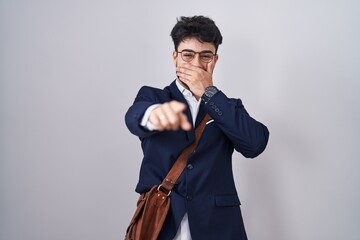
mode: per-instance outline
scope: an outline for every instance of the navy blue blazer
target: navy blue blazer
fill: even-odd
[[[189,157],[187,166],[180,177],[171,194],[171,207],[158,240],[170,240],[174,237],[184,215],[187,211],[192,240],[243,240],[247,239],[240,209],[240,201],[235,187],[232,170],[232,156],[234,149],[247,158],[254,158],[264,151],[268,141],[269,133],[267,127],[250,116],[245,109],[241,100],[228,98],[223,92],[218,91],[207,104],[201,104],[195,125],[199,124],[206,112],[214,119],[205,128],[197,148]],[[187,131],[180,130],[174,131],[149,131],[140,126],[140,122],[147,108],[154,104],[167,102],[175,100],[188,104],[179,89],[173,81],[170,86],[160,89],[145,86],[140,89],[133,104],[128,110],[125,116],[126,124],[131,133],[139,137],[144,157],[141,164],[139,180],[136,187],[136,192],[143,193],[156,184],[160,184],[183,149],[194,141],[194,129]],[[185,111],[190,123],[192,118],[188,107]]]

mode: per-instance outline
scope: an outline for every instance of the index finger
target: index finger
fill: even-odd
[[[184,68],[189,70],[192,71],[200,71],[198,70],[203,71],[210,72],[210,73],[212,72],[211,65],[210,63],[207,63],[205,67],[201,66],[197,66],[190,63],[185,63],[184,66]]]
[[[169,104],[170,108],[174,111],[173,112],[177,114],[182,112],[186,109],[186,105],[184,103],[173,100],[174,101],[169,102]]]

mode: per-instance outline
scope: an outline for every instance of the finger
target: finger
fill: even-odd
[[[167,119],[167,126],[165,126],[166,129],[171,130],[176,130],[178,129],[180,124],[180,120],[178,114],[174,112],[172,108],[171,108],[169,103],[164,103],[162,107],[163,112],[165,115]]]
[[[174,100],[170,102],[162,105],[154,109],[150,116],[149,121],[154,125],[155,129],[159,131],[168,130],[177,130],[180,126],[183,130],[187,131],[191,129],[191,125],[187,118],[187,116],[182,112],[186,109],[187,105],[183,103]],[[175,119],[175,123],[170,123],[170,121],[174,121]]]
[[[203,67],[204,66],[197,66],[190,63],[187,63],[181,66],[184,70],[185,72],[186,70],[188,74],[191,74],[193,72],[206,71],[207,66]],[[208,63],[207,65],[209,65]]]
[[[183,113],[183,112],[186,108],[188,106],[180,102],[176,101],[171,101],[170,104],[174,112],[178,113],[178,115],[180,123],[179,123],[181,128],[186,131],[189,131],[192,127],[192,126],[189,121],[186,114]]]
[[[171,128],[171,126],[168,119],[168,114],[164,108],[164,105],[163,105],[161,106],[160,106],[157,113],[157,118],[158,116],[159,122],[160,124],[163,129],[170,130]]]
[[[187,89],[190,90],[190,87],[188,85],[188,81],[183,79],[178,76],[177,76],[182,85]]]
[[[191,77],[191,74],[185,73],[186,72],[176,71],[177,76],[178,76],[184,79],[187,79]]]
[[[220,55],[216,54],[211,62],[207,64],[206,69],[207,72],[211,73],[212,76],[215,66],[215,65],[219,58],[219,56]]]
[[[172,100],[174,101],[169,102],[169,106],[171,107],[174,112],[174,113],[178,114],[182,112],[187,108],[186,104],[183,103],[178,101]]]
[[[187,75],[191,75],[195,70],[192,65],[189,65],[185,66],[178,66],[176,69],[177,72]]]
[[[206,66],[206,67],[205,71],[211,74],[213,73],[213,65],[210,63],[209,62]]]
[[[161,106],[160,106],[156,108],[151,112],[149,119],[150,123],[153,125],[156,130],[161,131],[165,130],[164,123],[166,121],[166,117],[161,108]]]
[[[192,76],[184,74],[179,72],[177,72],[177,75],[181,81],[185,82],[187,85],[191,80],[190,81],[191,77]]]
[[[191,130],[191,126],[192,127],[189,121],[188,120],[187,116],[184,113],[180,113],[180,125],[183,130],[187,131]]]
[[[198,79],[206,73],[206,68],[190,65],[189,64],[189,68],[185,67],[179,68],[179,71],[177,71],[181,77],[186,79],[190,81],[193,81]]]
[[[149,119],[149,121],[157,130],[160,123],[159,119],[156,113],[157,112],[156,109],[158,108],[155,108],[150,114]]]

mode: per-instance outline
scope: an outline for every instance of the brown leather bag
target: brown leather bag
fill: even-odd
[[[153,186],[148,192],[141,194],[137,204],[137,208],[133,217],[126,231],[125,240],[156,240],[161,230],[170,207],[170,197],[171,191],[180,175],[186,166],[188,156],[193,152],[197,145],[207,122],[210,118],[210,117],[207,113],[195,130],[195,140],[191,145],[184,149],[177,159],[167,175],[161,184]]]

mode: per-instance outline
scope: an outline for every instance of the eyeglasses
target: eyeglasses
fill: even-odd
[[[177,54],[181,53],[181,58],[186,62],[190,62],[194,59],[196,54],[199,54],[199,57],[202,62],[207,63],[211,62],[216,54],[215,54],[210,51],[197,52],[190,50],[183,50],[180,52],[177,51]]]

